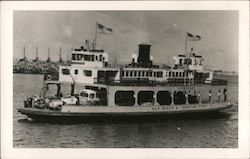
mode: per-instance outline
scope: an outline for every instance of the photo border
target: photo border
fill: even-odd
[[[249,117],[250,113],[249,108],[249,55],[249,1],[53,1],[47,1],[43,2],[39,1],[5,1],[1,3],[1,154],[1,158],[54,158],[58,158],[62,159],[67,158],[145,158],[228,158],[249,158]],[[26,148],[13,148],[13,75],[12,71],[13,63],[13,11],[29,10],[34,11],[40,10],[47,11],[52,10],[57,11],[64,10],[62,11],[70,10],[78,11],[83,10],[87,11],[94,10],[96,11],[101,10],[170,10],[239,10],[239,87],[238,94],[239,98],[238,127],[238,148],[153,148],[131,148],[129,149],[125,148],[121,149],[115,148],[97,148],[99,149],[91,148],[55,148],[51,149],[45,148],[34,148],[30,149]]]

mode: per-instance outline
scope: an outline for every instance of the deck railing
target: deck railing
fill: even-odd
[[[124,79],[118,80],[112,79],[98,78],[94,78],[94,83],[97,84],[115,85],[127,85],[142,86],[146,85],[145,86],[166,85],[200,85],[204,84],[211,85],[227,85],[227,81],[225,80],[215,79],[217,80],[212,80],[211,83],[205,83],[205,81],[194,81],[190,79],[189,79],[185,81],[184,79],[174,78],[168,79],[167,81],[163,81],[151,80],[146,78],[134,79]]]

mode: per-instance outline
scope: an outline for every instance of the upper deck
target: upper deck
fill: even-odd
[[[83,47],[79,48],[81,49],[74,49],[71,54],[71,65],[78,65],[78,67],[82,67],[97,68],[102,68],[106,66],[108,62],[108,57],[107,53],[104,52],[104,50],[97,50],[95,49],[91,50],[87,50]]]
[[[132,63],[125,65],[120,65],[112,68],[108,60],[108,55],[104,50],[88,49],[82,48],[73,50],[71,54],[71,61],[70,66],[60,66],[59,71],[59,82],[92,84],[115,85],[152,85],[150,86],[159,85],[180,85],[203,84],[222,85],[226,85],[227,81],[223,80],[219,80],[213,79],[213,72],[203,70],[203,64],[204,59],[200,56],[194,54],[194,53],[187,58],[185,55],[179,55],[174,57],[175,66],[173,68],[169,67],[161,67],[153,63],[153,59],[150,55],[150,45],[141,44],[139,47],[139,57],[132,55]]]

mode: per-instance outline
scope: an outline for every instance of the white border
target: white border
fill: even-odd
[[[249,158],[249,107],[249,34],[249,1],[243,1],[237,2],[235,1],[153,1],[130,1],[126,2],[122,1],[98,1],[100,2],[90,1],[64,2],[60,1],[50,2],[28,2],[20,1],[16,2],[12,1],[5,1],[1,3],[1,58],[1,127],[1,158],[33,158],[58,158],[62,159],[67,158]],[[13,107],[12,103],[13,93],[12,63],[13,55],[13,10],[239,10],[239,21],[239,90],[239,129],[238,148],[232,149],[219,148],[205,149],[176,149],[172,148],[168,149],[163,148],[155,149],[29,149],[17,148],[13,149]]]

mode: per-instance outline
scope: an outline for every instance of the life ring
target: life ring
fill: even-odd
[[[48,75],[47,78],[47,80],[51,80],[51,75]]]

